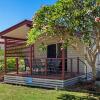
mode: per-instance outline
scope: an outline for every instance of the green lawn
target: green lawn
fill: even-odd
[[[43,89],[39,88],[35,88],[20,86],[12,85],[4,84],[0,84],[0,100],[73,100],[71,99],[65,99],[66,97],[66,95],[70,95],[71,97],[71,95],[80,97],[87,96],[88,96],[88,93],[71,92],[58,90],[59,91],[53,90]],[[77,100],[79,99],[74,99]]]

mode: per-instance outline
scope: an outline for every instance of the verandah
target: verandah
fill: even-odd
[[[66,50],[62,49],[61,58],[34,58],[34,45],[28,46],[27,47],[26,40],[27,39],[22,39],[14,38],[4,37],[5,41],[5,74],[19,75],[32,77],[47,78],[58,79],[62,79],[62,80],[77,76],[78,75],[80,75],[84,73],[80,73],[79,67],[79,63],[80,59],[78,58],[65,58],[65,51]],[[9,70],[7,66],[7,59],[10,58],[15,58],[16,60],[16,64],[14,65],[16,65],[14,70],[10,71]],[[23,58],[25,63],[25,70],[21,72],[20,70],[19,72],[19,59],[22,58]],[[74,68],[73,60],[76,60],[77,64],[77,72],[73,72],[73,66]],[[70,72],[67,71],[67,64],[65,63],[70,62]]]

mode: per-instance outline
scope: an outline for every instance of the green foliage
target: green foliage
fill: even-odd
[[[4,50],[0,49],[0,56],[3,56],[4,54]]]
[[[42,52],[47,50],[47,45],[46,45],[43,43],[41,43],[38,48],[39,48],[40,52],[41,50]]]
[[[4,67],[4,59],[0,59],[0,70],[1,72]]]
[[[7,59],[7,67],[9,71],[13,71],[16,70],[16,63],[15,58],[9,58],[11,59]],[[19,60],[19,71],[24,71],[25,69],[25,64],[23,59],[21,57]]]
[[[100,3],[100,0],[96,0],[96,1]]]
[[[15,69],[15,59],[13,58],[9,59],[7,59],[7,67],[9,71],[10,69],[10,71]]]
[[[3,58],[4,54],[4,50],[0,49],[0,70],[1,72],[4,66],[4,56]]]
[[[20,58],[19,61],[19,71],[25,71],[25,63],[23,58]]]
[[[48,6],[44,6],[39,10],[36,13],[33,19],[33,27],[30,31],[28,35],[28,44],[34,43],[38,37],[42,35],[43,33],[47,33],[50,36],[59,35],[63,35],[67,33],[70,36],[78,38],[81,42],[87,43],[90,44],[91,42],[91,37],[93,34],[95,26],[96,28],[95,17],[100,17],[100,6],[96,6],[96,0],[58,0],[55,4]],[[65,37],[67,38],[64,38],[64,42],[65,41],[69,38]]]
[[[37,28],[32,28],[29,33],[28,36],[29,39],[28,39],[27,43],[30,44],[34,43],[41,33],[40,34],[40,30],[35,29]]]

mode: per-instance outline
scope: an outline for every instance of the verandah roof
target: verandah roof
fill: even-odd
[[[15,38],[19,39],[17,38],[22,39],[27,39],[27,34],[32,25],[32,21],[26,20],[23,21],[5,30],[1,32],[0,31],[0,36],[3,38],[7,37],[10,38]]]
[[[30,55],[30,46],[27,46],[26,43],[27,38],[27,34],[32,25],[32,21],[26,20],[23,21],[5,30],[1,32],[0,33],[1,38],[4,38],[5,40],[5,56],[8,57],[29,57]]]

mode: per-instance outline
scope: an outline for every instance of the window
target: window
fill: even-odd
[[[52,44],[47,46],[47,58],[61,58],[62,57],[62,53],[61,49],[62,43],[58,43],[56,44]],[[67,57],[67,47],[65,50],[65,57]]]
[[[51,44],[53,45],[48,45],[47,48],[47,58],[56,58],[56,44]]]

